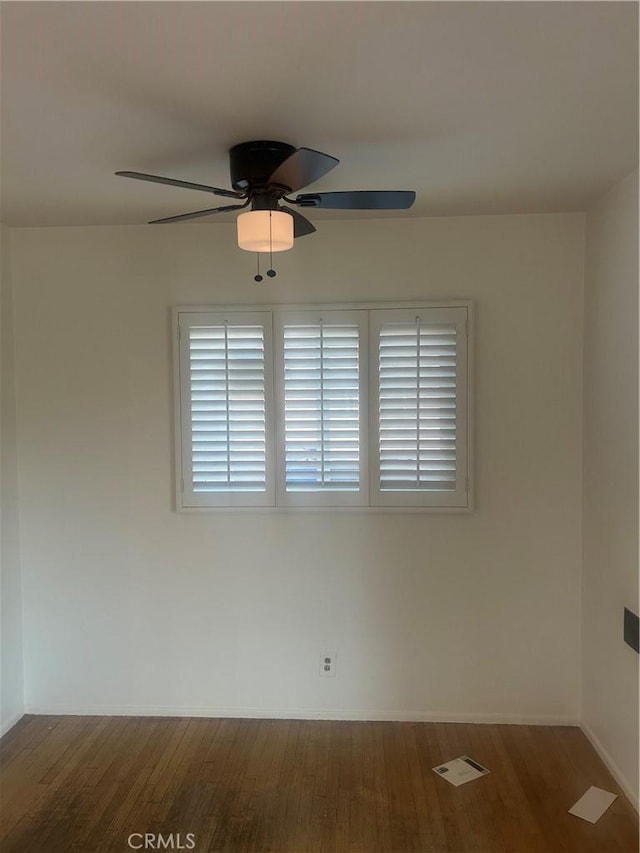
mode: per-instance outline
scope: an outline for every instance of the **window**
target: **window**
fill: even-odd
[[[336,306],[258,311],[176,309],[178,343],[176,363],[178,508],[221,507],[310,507],[338,506],[470,508],[469,355],[470,303],[451,305],[388,308],[376,305],[341,308]]]

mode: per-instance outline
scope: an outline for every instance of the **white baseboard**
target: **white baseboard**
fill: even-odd
[[[25,711],[30,714],[41,715],[133,716],[201,717],[210,718],[289,719],[352,721],[389,721],[535,725],[579,726],[578,718],[561,715],[484,713],[471,713],[344,709],[292,709],[184,707],[103,705],[99,706],[55,705],[29,705]]]
[[[0,725],[0,737],[2,737],[15,725],[21,720],[25,712],[19,712],[19,713],[11,717]]]
[[[585,722],[581,722],[580,727],[587,738],[628,799],[636,810],[640,812],[639,805],[638,790],[634,788],[624,776],[611,756],[599,740],[595,734]]]

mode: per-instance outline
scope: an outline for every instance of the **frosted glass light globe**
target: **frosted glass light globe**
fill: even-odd
[[[240,214],[237,219],[237,227],[238,247],[244,250],[254,252],[278,252],[287,250],[293,247],[294,239],[294,224],[292,216],[282,211],[262,210],[256,210]]]

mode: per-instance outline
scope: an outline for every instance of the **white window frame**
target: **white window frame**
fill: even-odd
[[[474,510],[473,446],[474,376],[474,306],[470,300],[296,305],[177,306],[171,309],[174,346],[173,350],[175,459],[175,510],[182,512],[245,512],[330,511],[392,513],[429,513],[433,512],[468,513]],[[374,313],[396,310],[429,311],[454,308],[461,309],[456,323],[461,323],[457,339],[464,342],[458,364],[457,475],[456,490],[444,493],[435,500],[437,492],[413,494],[409,491],[395,494],[399,501],[379,497],[377,446],[377,394],[378,346]],[[356,493],[333,493],[338,499],[350,494],[358,496],[358,501],[335,502],[329,492],[284,493],[284,444],[281,321],[285,315],[304,317],[327,316],[335,311],[344,317],[350,312],[360,312],[359,316],[366,319],[361,327],[360,353],[361,461],[362,472],[361,489]],[[206,325],[211,318],[244,324],[261,323],[265,330],[265,383],[266,403],[267,491],[247,500],[248,493],[221,493],[204,503],[202,493],[196,498],[188,488],[190,477],[190,429],[185,420],[189,415],[187,402],[182,395],[183,371],[189,363],[188,334],[180,331],[191,325]],[[425,494],[428,502],[415,500]]]
[[[368,383],[368,311],[348,310],[328,306],[322,310],[312,310],[279,311],[274,314],[275,369],[277,438],[277,504],[282,507],[367,506],[369,502],[367,405]],[[358,491],[334,491],[321,489],[305,492],[290,492],[286,491],[285,432],[284,414],[285,408],[284,337],[285,324],[318,324],[323,320],[330,324],[355,324],[359,331],[358,363],[359,371],[359,485]]]

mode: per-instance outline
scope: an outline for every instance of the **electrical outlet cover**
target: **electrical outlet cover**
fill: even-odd
[[[336,663],[336,652],[324,652],[320,654],[319,669],[319,674],[323,677],[335,677]]]

